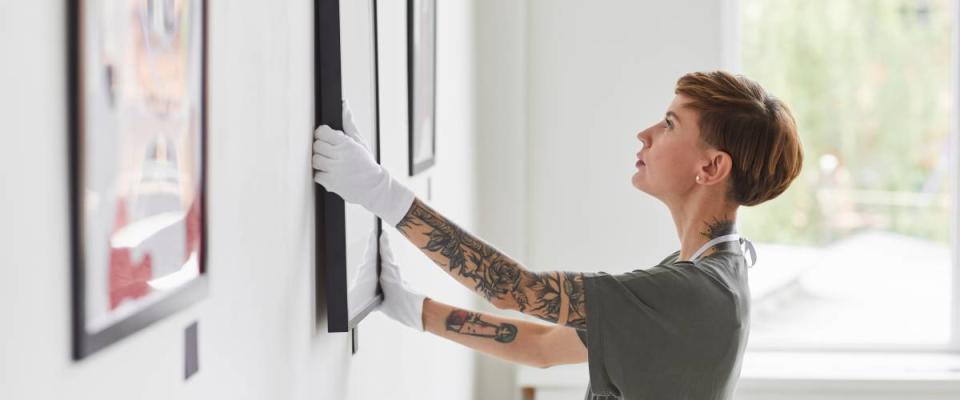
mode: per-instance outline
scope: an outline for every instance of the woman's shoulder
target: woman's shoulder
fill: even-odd
[[[740,272],[749,266],[746,257],[740,249],[720,249],[698,260],[696,264],[705,268],[712,269],[720,269],[732,272]]]
[[[658,265],[670,265],[676,262],[679,257],[680,251],[681,250],[676,250],[676,251],[672,253],[659,262]]]

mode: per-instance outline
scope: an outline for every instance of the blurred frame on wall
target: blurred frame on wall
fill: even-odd
[[[347,100],[361,135],[379,160],[379,140],[377,86],[376,0],[315,0],[315,110],[316,126],[328,125],[335,129],[342,130],[342,100]],[[379,284],[379,246],[378,237],[381,230],[379,218],[358,205],[346,203],[338,195],[328,192],[320,185],[315,185],[317,295],[317,323],[326,318],[328,332],[350,332],[382,302],[383,296]]]
[[[206,293],[206,112],[206,2],[201,0],[165,0],[115,1],[78,0],[68,2],[69,138],[73,307],[73,359],[81,359],[201,299]]]
[[[409,175],[413,176],[428,169],[435,164],[436,152],[435,105],[436,63],[436,0],[408,0],[407,23],[408,62],[409,146]]]

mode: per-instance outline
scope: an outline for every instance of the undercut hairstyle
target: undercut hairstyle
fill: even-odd
[[[757,83],[745,77],[721,71],[688,73],[679,79],[674,94],[682,94],[691,100],[686,106],[698,113],[701,138],[705,143],[730,155],[732,159],[731,182],[728,188],[728,200],[740,205],[753,206],[775,198],[785,191],[801,171],[803,155],[795,121],[787,105],[766,91]]]

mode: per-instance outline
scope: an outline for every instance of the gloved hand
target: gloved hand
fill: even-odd
[[[360,205],[379,217],[391,226],[396,226],[409,210],[415,197],[411,191],[391,177],[387,170],[375,161],[367,145],[359,134],[348,105],[345,100],[342,104],[344,132],[338,131],[326,125],[321,126],[315,130],[312,161],[313,168],[317,170],[314,174],[314,180],[330,191],[339,195],[346,201]]]
[[[423,304],[426,297],[409,289],[400,274],[399,267],[394,260],[385,230],[380,236],[380,253],[381,261],[380,284],[384,294],[384,300],[378,309],[391,318],[403,324],[419,331],[424,331],[423,318]]]

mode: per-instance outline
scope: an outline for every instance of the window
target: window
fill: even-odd
[[[884,349],[903,348],[936,349],[957,348],[956,310],[950,305],[959,286],[955,284],[957,148],[956,131],[956,7],[950,0],[739,0],[739,44],[743,74],[757,81],[789,105],[797,120],[805,152],[804,169],[790,189],[775,201],[741,210],[741,231],[758,245],[758,263],[750,272],[753,300],[751,349]]]

